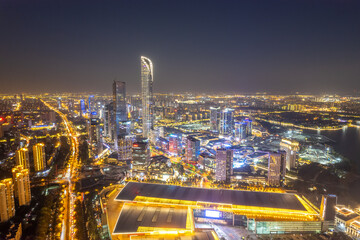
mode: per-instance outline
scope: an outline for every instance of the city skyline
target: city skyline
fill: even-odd
[[[354,0],[277,0],[223,1],[217,0],[177,1],[155,0],[0,0],[0,84],[0,239],[105,240],[167,239],[239,240],[289,239],[306,240],[360,240],[360,187],[360,17],[360,0]]]
[[[2,87],[1,93],[18,92],[32,93],[47,92],[76,92],[85,91],[102,93],[112,91],[105,82],[116,79],[127,82],[128,93],[138,93],[140,88],[138,58],[143,55],[150,57],[156,67],[156,92],[253,93],[258,92],[281,93],[289,92],[354,94],[358,95],[360,87],[358,64],[360,49],[358,45],[360,35],[356,23],[360,22],[358,1],[307,2],[299,1],[269,3],[265,1],[249,2],[230,1],[226,4],[215,1],[200,2],[167,3],[162,1],[148,2],[135,1],[127,2],[107,2],[87,1],[85,7],[81,1],[75,3],[68,1],[46,3],[40,0],[29,3],[25,1],[4,1],[0,4],[1,18],[1,26],[5,33],[0,42],[0,50],[3,56],[0,66],[0,78],[3,83],[9,83]],[[139,28],[144,31],[134,31]]]

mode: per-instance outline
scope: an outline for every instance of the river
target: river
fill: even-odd
[[[353,163],[353,165],[357,167],[357,172],[360,173],[360,127],[346,127],[341,130],[331,131],[320,131],[322,132],[311,131],[309,132],[320,134],[329,138],[334,141],[327,144],[331,145],[335,151],[347,158]]]
[[[326,143],[333,147],[334,150],[338,153],[350,160],[353,166],[356,166],[356,170],[360,175],[360,127],[346,127],[339,130],[322,131],[308,130],[303,130],[304,133],[319,134],[324,136],[332,140]],[[270,131],[270,133],[279,133],[284,131],[284,128],[278,129],[273,128],[275,125],[265,122],[261,122],[262,125]]]

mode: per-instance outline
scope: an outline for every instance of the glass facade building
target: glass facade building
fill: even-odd
[[[142,104],[142,119],[143,137],[145,138],[149,138],[150,132],[150,131],[153,127],[153,114],[152,110],[153,104],[153,65],[150,59],[147,58],[142,56],[141,59],[141,82],[142,88],[141,92]]]
[[[230,136],[233,134],[234,124],[234,109],[226,108],[221,112],[220,125],[220,134],[222,135],[226,135]]]
[[[113,100],[114,108],[113,106],[115,120],[116,136],[122,137],[127,135],[129,130],[128,127],[131,124],[128,121],[126,103],[126,87],[125,82],[118,81],[114,81],[113,84]]]
[[[220,131],[219,130],[220,114],[220,107],[210,107],[210,130],[216,132]]]

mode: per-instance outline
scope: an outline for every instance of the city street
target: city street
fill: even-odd
[[[67,134],[70,138],[71,146],[71,154],[68,161],[66,173],[62,179],[68,183],[66,193],[66,201],[64,201],[64,206],[65,211],[61,235],[61,239],[68,240],[73,239],[74,233],[74,224],[73,220],[74,212],[74,204],[76,195],[72,192],[73,186],[72,180],[77,174],[77,168],[78,150],[79,142],[78,144],[77,134],[74,130],[71,124],[68,120],[65,114],[64,114],[44,101],[43,101],[45,105],[49,107],[49,108],[57,113],[61,117],[66,128]]]

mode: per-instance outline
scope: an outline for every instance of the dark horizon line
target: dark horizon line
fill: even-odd
[[[153,93],[154,95],[167,94],[173,94],[177,95],[182,94],[207,95],[213,96],[220,95],[218,96],[225,95],[243,95],[247,96],[260,95],[279,95],[283,96],[302,95],[312,95],[316,96],[316,95],[320,96],[327,95],[336,95],[344,97],[360,97],[360,92],[350,93],[328,92],[319,93],[309,92],[296,92],[286,93],[266,91],[248,92],[219,92],[217,93],[208,91],[206,92],[201,92],[181,91],[179,92],[157,92]],[[4,93],[0,92],[0,95],[31,95],[52,94],[50,95],[57,94],[76,94],[87,95],[91,94],[96,95],[105,95],[112,96],[111,91],[105,92],[88,91],[80,92],[76,91],[72,92],[68,91],[63,91],[59,92],[16,92]],[[125,94],[129,96],[134,95],[140,95],[140,92],[135,93],[133,92]]]

